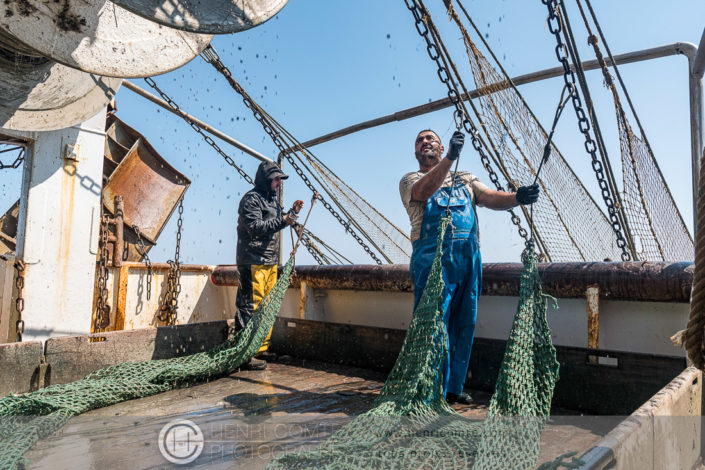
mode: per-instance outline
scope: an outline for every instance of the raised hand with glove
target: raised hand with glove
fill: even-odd
[[[519,187],[515,195],[517,203],[521,205],[525,205],[532,204],[537,201],[540,191],[538,183],[534,183],[533,185],[527,186],[523,186]]]
[[[455,131],[452,136],[449,143],[449,149],[447,154],[447,158],[453,161],[457,159],[460,155],[462,149],[464,145],[464,141],[465,137],[464,133],[460,131]]]

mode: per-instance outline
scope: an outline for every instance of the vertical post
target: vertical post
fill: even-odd
[[[32,143],[27,148],[18,221],[17,256],[26,263],[24,296],[25,304],[23,316],[26,326],[24,340],[42,340],[54,335],[85,334],[90,331],[92,311],[92,296],[85,293],[92,292],[95,282],[96,256],[95,242],[98,236],[102,183],[103,155],[105,143],[105,109],[78,125],[59,130],[27,133]]]
[[[700,168],[700,159],[703,152],[704,129],[703,104],[703,76],[705,72],[705,29],[704,29],[694,60],[689,64],[690,72],[689,77],[691,145],[693,197],[694,237],[695,238],[696,225],[695,220],[696,216]]]
[[[284,253],[284,249],[283,245],[284,245],[283,235],[280,231],[279,244],[279,260],[278,264],[283,266]],[[284,187],[283,182],[279,189],[279,204],[283,209]],[[284,171],[283,164],[284,159],[282,153],[280,153],[277,158],[277,164],[282,171]]]
[[[586,292],[588,323],[588,349],[599,349],[599,286],[593,285],[588,287]],[[598,356],[590,355],[590,363],[598,364]]]
[[[305,319],[305,309],[308,289],[307,284],[305,280],[301,279],[300,281],[299,312],[299,319]]]

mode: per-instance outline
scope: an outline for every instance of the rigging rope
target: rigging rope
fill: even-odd
[[[333,469],[358,468],[431,468],[522,469],[535,467],[538,459],[540,434],[550,412],[550,405],[559,368],[546,319],[546,299],[542,292],[538,268],[538,258],[529,239],[522,257],[524,268],[521,279],[519,303],[486,421],[482,423],[463,418],[450,408],[444,398],[442,365],[448,357],[447,337],[441,300],[444,287],[442,262],[443,240],[452,216],[444,215],[440,220],[436,251],[428,278],[396,362],[371,410],[353,420],[316,449],[296,455],[288,454],[273,459],[268,465],[268,469],[327,468]],[[439,78],[449,86],[449,97],[459,110],[457,114],[463,124],[470,122],[467,113],[463,113],[459,94],[447,70],[443,45],[438,45],[431,18],[420,0],[405,0],[416,20],[416,28],[427,41],[429,54],[439,65]],[[479,146],[478,132],[474,127],[471,135]],[[429,31],[434,42],[428,40]]]
[[[705,150],[700,161],[700,169],[696,216],[696,224],[695,265],[692,288],[689,319],[685,333],[684,343],[690,360],[694,366],[701,370],[705,370]],[[682,331],[675,336],[682,336]]]
[[[461,31],[476,86],[479,91],[478,100],[482,109],[476,115],[491,142],[497,147],[508,173],[507,177],[514,187],[538,181],[542,189],[542,196],[533,207],[534,214],[528,217],[536,228],[534,232],[537,242],[550,261],[600,260],[619,256],[613,243],[612,229],[609,222],[551,139],[553,128],[550,134],[543,128],[461,2],[455,2],[490,54],[498,70],[485,58],[468,33],[450,1],[446,1],[449,14]],[[568,83],[564,87],[570,98],[573,85]],[[544,173],[537,179],[540,167]],[[551,158],[545,159],[548,150]]]
[[[623,108],[619,94],[600,49],[597,37],[593,33],[591,27],[580,0],[576,1],[588,33],[588,43],[592,46],[604,77],[605,86],[610,90],[614,103],[619,131],[622,166],[625,211],[631,230],[641,243],[641,250],[635,247],[644,260],[679,261],[693,259],[693,241],[674,200],[641,125],[618,68],[611,54],[590,2],[586,0],[593,21],[598,30],[603,44],[610,58],[614,70],[640,131],[640,138],[635,135]]]
[[[621,261],[636,259],[632,241],[619,198],[609,160],[606,153],[592,105],[590,94],[585,79],[584,72],[565,11],[561,12],[564,7],[563,3],[557,0],[541,0],[548,10],[548,17],[547,22],[549,31],[554,35],[557,45],[555,49],[556,56],[564,70],[564,82],[571,88],[573,105],[578,121],[578,126],[585,139],[585,150],[590,154],[592,166],[596,176],[603,200],[608,210],[608,215],[616,240],[617,247],[621,250]],[[576,85],[576,71],[578,77],[577,81],[584,94],[588,108],[590,120],[586,117]],[[590,133],[590,121],[592,121],[595,132],[595,141]],[[569,58],[572,58],[575,71],[570,67]],[[565,35],[567,44],[561,38],[561,34]],[[626,231],[626,238],[622,231]],[[599,151],[600,157],[596,156]]]
[[[206,134],[193,120],[189,115],[180,108],[176,102],[161,89],[151,77],[143,78],[147,84],[156,91],[175,113],[188,123],[190,127],[200,135],[208,145],[210,145],[225,161],[229,165],[234,168],[247,183],[254,186],[254,180],[240,167],[236,164],[232,157],[227,154],[215,141],[212,137]],[[308,238],[311,233],[307,228],[306,234],[302,240],[302,242],[314,259],[320,264],[324,264],[315,248]],[[147,298],[149,299],[149,293]]]
[[[446,85],[448,98],[455,107],[454,118],[459,119],[464,129],[470,136],[472,145],[479,155],[483,166],[488,173],[490,181],[494,184],[497,190],[504,191],[503,187],[491,164],[490,159],[497,165],[507,181],[511,181],[506,170],[496,155],[496,149],[491,152],[470,117],[462,97],[469,95],[455,66],[452,62],[428,11],[421,0],[404,0],[407,7],[414,17],[416,30],[426,43],[427,54],[437,65],[437,73],[441,82]],[[510,209],[511,220],[516,227],[521,238],[528,242],[528,231],[521,225],[521,221],[514,211]],[[474,108],[473,102],[469,99],[470,106]],[[449,72],[449,64],[452,69],[453,73]],[[460,92],[459,87],[462,89],[463,93]]]
[[[383,263],[367,243],[371,244],[376,251],[388,262],[409,262],[411,247],[409,237],[354,191],[308,150],[304,148],[300,142],[251,98],[244,89],[235,79],[230,71],[223,63],[214,48],[209,45],[200,56],[211,65],[226,79],[235,92],[241,96],[246,107],[252,111],[254,116],[277,147],[309,189],[313,192],[318,192],[301,167],[305,168],[338,208],[340,213],[323,197],[319,198],[324,206],[377,264]]]

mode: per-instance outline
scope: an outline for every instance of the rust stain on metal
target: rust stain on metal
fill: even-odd
[[[190,183],[188,179],[172,167],[144,140],[138,139],[110,177],[103,190],[103,202],[110,212],[114,214],[113,196],[124,195],[124,221],[129,226],[137,225],[143,237],[154,244],[164,226]]]
[[[59,292],[64,291],[64,287],[70,286],[69,264],[72,233],[72,223],[74,215],[74,208],[77,166],[77,161],[73,159],[64,159],[63,171],[61,185],[60,206],[60,224],[59,243],[58,248],[57,270],[61,275]]]
[[[301,280],[299,284],[300,295],[299,296],[299,319],[304,319],[305,315],[305,309],[307,293],[307,285],[305,280]]]
[[[116,294],[117,298],[116,306],[114,328],[111,330],[123,330],[125,326],[125,318],[127,299],[129,272],[129,266],[123,264],[120,268],[117,278],[117,282],[114,282],[114,287],[117,283],[117,290]]]
[[[600,288],[596,285],[591,285],[586,289],[587,309],[588,348],[593,349],[599,349],[599,308]],[[591,357],[591,363],[594,359],[597,363],[597,357]]]
[[[544,292],[555,297],[566,298],[584,298],[588,286],[597,284],[600,288],[600,297],[606,299],[689,303],[693,274],[693,262],[583,262],[578,263],[548,263],[539,265]],[[292,279],[292,287],[298,287],[300,280],[305,280],[310,288],[407,292],[412,291],[408,265],[297,266],[296,276]],[[488,263],[483,265],[483,295],[518,296],[520,279],[523,268],[522,263]],[[216,270],[231,268],[218,266]]]
[[[412,288],[408,265],[363,265],[329,266],[298,266],[296,274],[292,281],[292,287],[297,287],[301,280],[305,280],[308,287],[318,289],[334,289],[357,290],[412,292]]]
[[[217,286],[239,286],[239,281],[240,279],[239,272],[236,265],[219,265],[214,267],[211,276],[212,283]]]
[[[147,253],[154,245],[158,237],[177,205],[178,201],[190,184],[189,180],[165,161],[141,134],[114,116],[108,118],[104,152],[103,176],[108,180],[103,190],[103,202],[108,211],[114,214],[113,196],[120,194],[125,198],[124,233],[124,240],[128,252],[127,261],[141,261],[142,258],[137,249],[137,237],[131,225],[138,225]]]
[[[213,266],[205,265],[181,264],[180,268],[182,272],[190,272],[209,273],[213,271]],[[134,262],[123,262],[122,265],[127,266],[132,270],[138,271],[141,270],[147,271],[147,267],[144,263]],[[152,263],[152,267],[153,271],[167,271],[171,268],[168,263]],[[114,268],[110,262],[108,267]]]

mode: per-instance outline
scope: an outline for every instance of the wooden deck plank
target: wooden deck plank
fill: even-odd
[[[263,468],[274,453],[294,451],[317,446],[335,431],[358,415],[370,409],[385,379],[385,374],[351,367],[298,360],[270,364],[266,371],[239,371],[219,380],[119,404],[87,413],[74,419],[54,436],[39,443],[27,453],[31,469],[111,468],[115,467],[153,469],[171,467],[158,450],[158,437],[163,425],[174,419],[190,419],[201,428],[206,440],[203,453],[192,465],[197,468]],[[603,417],[591,424],[567,418],[573,411],[555,409],[557,415],[544,431],[540,461],[546,461],[570,450],[585,450],[613,427],[616,421],[607,423]],[[489,396],[488,392],[476,391],[474,405],[455,408],[465,417],[477,419],[485,418]]]

